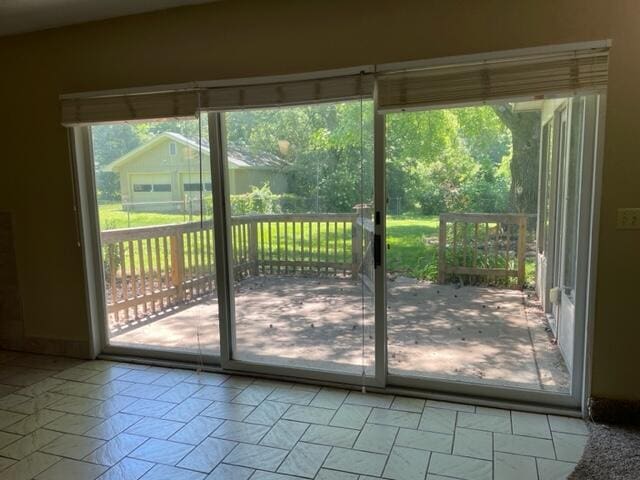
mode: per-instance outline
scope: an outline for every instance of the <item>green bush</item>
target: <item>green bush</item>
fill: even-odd
[[[230,195],[232,215],[267,214],[290,213],[307,211],[307,199],[302,198],[292,194],[276,194],[272,192],[268,183],[266,183],[260,188],[253,186],[250,192],[243,194]]]

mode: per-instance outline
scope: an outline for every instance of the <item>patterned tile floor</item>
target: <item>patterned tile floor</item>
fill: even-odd
[[[586,439],[587,428],[582,420],[393,396],[371,394],[243,377],[102,361],[85,362],[67,359],[0,351],[0,479],[77,480],[91,479],[196,480],[280,480],[303,479],[330,480],[369,480],[377,478],[400,480],[489,480],[493,479],[546,480],[565,478],[581,455]]]

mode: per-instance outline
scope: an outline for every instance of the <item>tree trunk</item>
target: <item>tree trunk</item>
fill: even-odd
[[[527,112],[514,112],[509,105],[494,106],[494,110],[511,132],[513,149],[510,167],[511,173],[510,201],[515,212],[524,213],[537,213],[539,165],[540,123],[541,119],[539,111]]]

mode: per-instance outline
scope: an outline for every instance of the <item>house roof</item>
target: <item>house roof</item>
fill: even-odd
[[[253,168],[266,169],[276,168],[284,166],[286,162],[281,158],[276,155],[265,152],[255,155],[245,151],[232,144],[227,147],[227,155],[229,168]],[[191,139],[181,134],[170,132],[165,132],[156,136],[147,142],[122,156],[105,166],[104,171],[117,171],[124,165],[136,159],[142,154],[156,145],[164,142],[171,141],[184,145],[197,151],[199,148],[198,142]],[[204,155],[208,157],[210,153],[209,143],[202,139],[200,146]]]

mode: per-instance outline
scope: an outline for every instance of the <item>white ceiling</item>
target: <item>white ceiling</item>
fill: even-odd
[[[217,0],[0,0],[0,36],[33,31],[102,19],[128,15],[186,5],[206,3]]]

